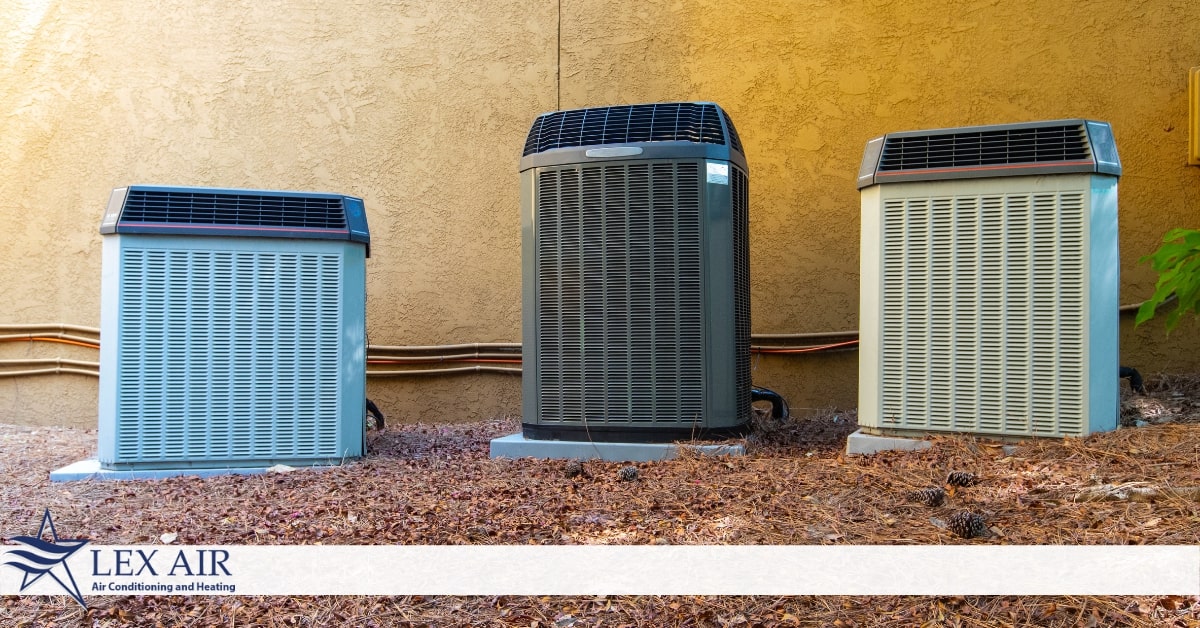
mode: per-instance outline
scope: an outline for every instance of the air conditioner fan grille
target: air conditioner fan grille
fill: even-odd
[[[888,136],[884,144],[879,171],[900,171],[945,168],[1015,165],[1051,162],[1092,160],[1092,156],[1085,128],[1082,124],[916,135]]]
[[[654,103],[648,104],[567,110],[543,114],[536,119],[527,137],[523,152],[524,156],[559,148],[594,145],[676,141],[724,145],[727,141],[722,122],[723,116],[730,131],[729,144],[741,153],[740,141],[727,117],[714,104],[694,103]]]
[[[213,225],[224,225],[313,229],[347,229],[347,220],[342,198],[294,195],[269,195],[238,193],[220,193],[178,190],[152,190],[130,189],[120,219],[120,223]]]

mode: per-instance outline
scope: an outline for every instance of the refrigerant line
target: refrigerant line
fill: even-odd
[[[521,364],[521,343],[507,342],[488,342],[435,345],[367,345],[367,365],[392,365],[452,363]],[[67,344],[96,350],[100,349],[100,339],[86,336],[100,336],[100,328],[67,324],[54,323],[50,324],[0,324],[0,342],[42,342]],[[798,355],[811,353],[853,351],[859,346],[858,330],[841,331],[793,333],[764,333],[751,335],[751,341],[764,342],[797,340],[848,339],[826,344],[800,345],[752,344],[750,352],[762,355]],[[98,363],[52,358],[48,359],[0,360],[0,377],[10,377],[65,373],[98,376]],[[522,372],[519,367],[484,366],[478,364],[471,366],[458,366],[428,369],[367,369],[367,375],[380,377],[469,373],[497,373],[516,374]],[[1119,312],[1126,314],[1137,311],[1145,302],[1120,305]],[[54,364],[54,368],[3,370],[6,366],[38,366]]]

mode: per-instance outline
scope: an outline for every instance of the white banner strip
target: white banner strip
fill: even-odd
[[[792,595],[1200,595],[1200,547],[1186,546],[170,546],[103,546],[87,544],[57,565],[38,564],[48,578],[10,564],[22,562],[9,545],[0,559],[0,594],[64,594],[73,580],[82,597],[119,594],[274,595]]]

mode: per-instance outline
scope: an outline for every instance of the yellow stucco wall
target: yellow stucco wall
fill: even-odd
[[[7,241],[0,249],[0,323],[60,323],[99,325],[100,216],[110,188],[135,182],[332,191],[364,197],[373,239],[368,271],[368,323],[371,343],[397,345],[519,340],[521,319],[517,159],[527,127],[537,113],[561,108],[667,100],[715,100],[728,110],[738,126],[751,167],[752,299],[755,332],[815,332],[857,328],[858,200],[854,179],[865,140],[888,131],[1085,116],[1112,122],[1126,173],[1120,181],[1122,302],[1139,301],[1151,292],[1154,275],[1137,261],[1170,226],[1198,225],[1200,168],[1186,166],[1186,69],[1200,64],[1200,3],[1183,0],[1064,2],[1045,0],[921,2],[882,0],[858,2],[561,0],[524,1],[450,2],[173,1],[165,2],[24,0],[0,6],[0,203]],[[394,419],[435,422],[519,412],[519,379],[511,375],[371,380],[368,391]],[[81,375],[0,379],[0,422],[95,425],[96,382]],[[855,353],[756,359],[755,381],[783,392],[796,408],[855,404]],[[1200,369],[1200,326],[1191,320],[1165,340],[1160,324],[1122,330],[1122,361],[1147,373]],[[80,347],[3,343],[0,358],[53,357],[94,360],[96,354]]]

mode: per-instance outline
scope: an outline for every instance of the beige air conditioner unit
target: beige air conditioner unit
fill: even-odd
[[[894,133],[868,141],[858,179],[862,208],[859,409],[859,422],[865,432],[880,435],[919,435],[932,432],[961,432],[1003,436],[1079,436],[1116,428],[1118,415],[1118,341],[1119,272],[1116,183],[1122,170],[1109,124],[1085,120],[1055,120],[1030,123]]]

